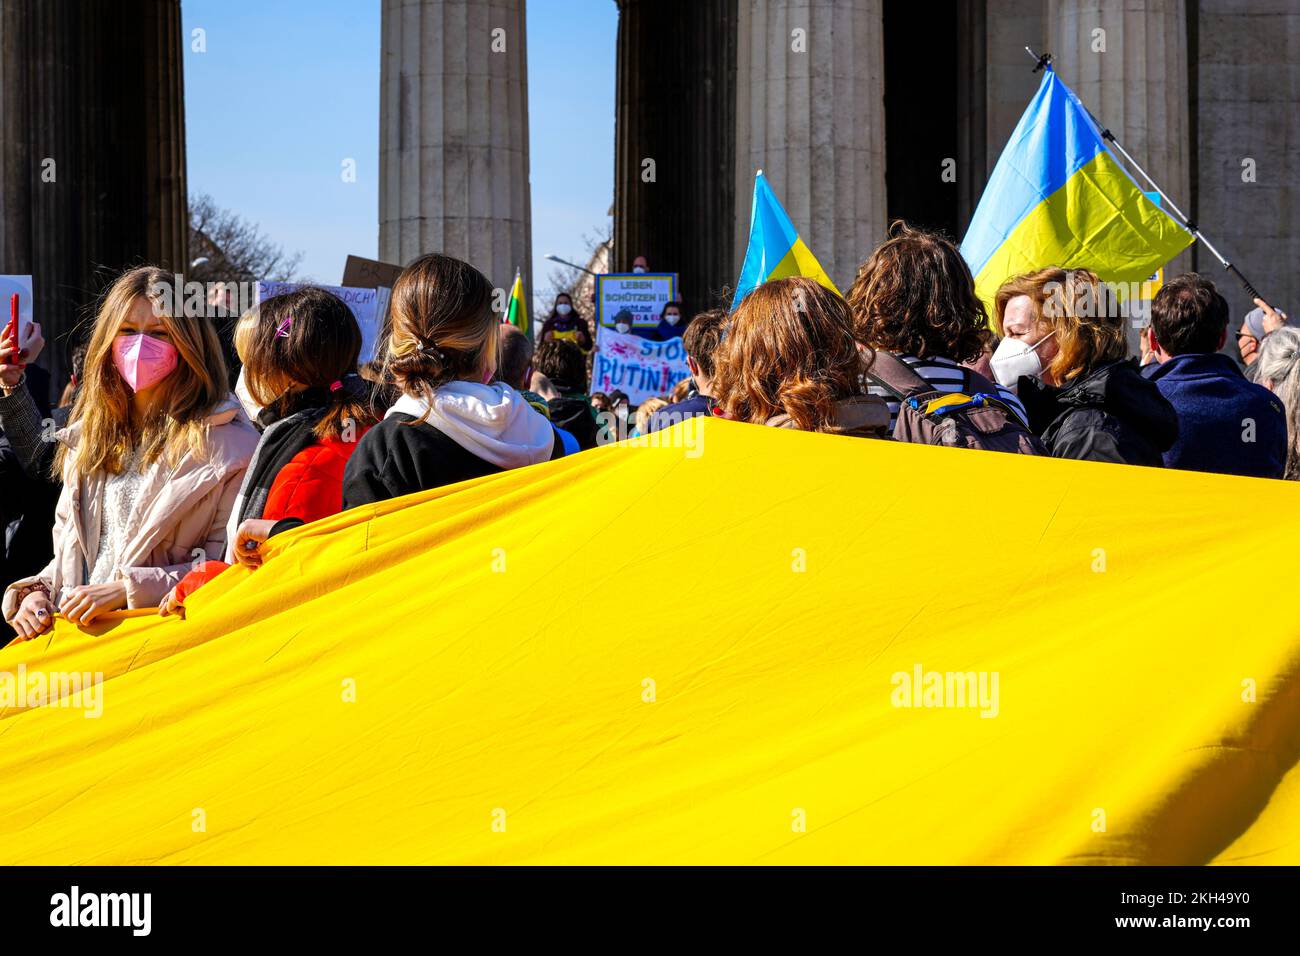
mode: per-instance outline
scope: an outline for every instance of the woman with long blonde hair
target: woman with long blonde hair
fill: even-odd
[[[40,573],[8,585],[3,598],[3,614],[22,637],[32,638],[50,627],[55,611],[77,624],[89,624],[107,611],[154,606],[196,564],[223,556],[226,546],[225,526],[258,436],[229,391],[221,345],[209,320],[176,314],[167,294],[174,277],[161,269],[140,266],[121,275],[105,294],[89,338],[82,382],[66,428],[56,433],[55,469],[63,481],[53,532],[54,558]]]

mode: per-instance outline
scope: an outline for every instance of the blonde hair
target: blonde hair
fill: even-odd
[[[669,404],[667,400],[659,395],[646,400],[638,407],[634,420],[637,431],[642,435],[647,434],[648,427],[655,413]]]
[[[994,326],[998,335],[1004,335],[1004,314],[1010,300],[1022,295],[1031,299],[1036,319],[1052,328],[1059,351],[1046,370],[1059,383],[1064,384],[1098,367],[1127,357],[1128,349],[1123,320],[1113,296],[1095,273],[1088,270],[1050,267],[1013,277],[1004,282],[995,295]]]
[[[208,415],[228,395],[227,372],[222,349],[212,324],[204,318],[171,316],[168,304],[173,275],[157,267],[141,266],[123,273],[108,289],[101,302],[87,346],[83,377],[68,421],[80,423],[80,434],[73,461],[78,475],[86,477],[101,471],[117,475],[134,449],[139,451],[142,466],[161,460],[174,467],[186,454],[207,457]],[[160,394],[148,418],[140,421],[133,414],[132,392],[112,361],[114,340],[140,300],[150,301],[153,312],[169,335],[179,357],[176,369],[155,386]],[[62,444],[55,455],[54,476],[61,476],[70,450]]]

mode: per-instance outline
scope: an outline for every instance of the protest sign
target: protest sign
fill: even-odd
[[[402,271],[402,266],[353,255],[347,256],[341,282],[342,287],[365,288],[392,287]]]
[[[593,360],[591,390],[608,393],[617,390],[627,393],[631,405],[638,405],[650,397],[668,394],[676,383],[690,375],[686,362],[686,353],[680,337],[661,342],[650,341],[633,334],[621,334],[601,326],[597,331],[597,350]]]
[[[32,275],[0,275],[0,307],[4,310],[0,314],[0,327],[7,325],[10,319],[10,305],[12,296],[16,293],[19,297],[19,320],[18,324],[19,342],[23,341],[24,332],[33,320]]]
[[[359,362],[364,363],[373,359],[387,301],[388,289],[344,287],[317,286],[341,298],[353,312],[362,333],[362,344]],[[295,291],[307,284],[290,282],[258,281],[257,286],[257,302],[273,296]]]
[[[596,276],[597,321],[599,325],[613,327],[615,314],[625,310],[631,313],[633,327],[655,328],[660,322],[660,315],[665,304],[678,298],[678,276],[674,273],[615,274]]]

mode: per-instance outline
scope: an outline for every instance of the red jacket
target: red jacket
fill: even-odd
[[[274,521],[292,517],[309,523],[342,511],[342,484],[345,467],[358,441],[346,442],[339,439],[327,439],[313,444],[299,452],[280,470],[273,482],[261,518]],[[226,569],[228,565],[224,561],[207,560],[202,567],[188,573],[177,586],[177,598],[182,605],[188,596]]]

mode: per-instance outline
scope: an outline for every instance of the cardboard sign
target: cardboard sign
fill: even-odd
[[[355,316],[362,334],[362,344],[359,361],[364,364],[374,359],[376,343],[379,338],[388,299],[388,289],[366,288],[317,286],[341,298]],[[259,281],[257,285],[257,302],[304,287],[303,283]]]
[[[658,326],[664,305],[679,298],[677,273],[614,273],[596,276],[597,321],[599,325],[612,328],[615,323],[613,318],[620,312],[626,310],[632,314],[631,325],[636,328],[653,328]]]
[[[373,288],[386,287],[390,290],[403,270],[401,266],[349,254],[346,260],[341,282],[342,287],[363,288]]]
[[[650,341],[633,334],[621,334],[601,326],[597,330],[597,350],[593,359],[590,391],[607,393],[620,390],[628,395],[630,404],[635,406],[652,397],[669,394],[676,383],[690,375],[686,353],[681,337],[661,342]]]

